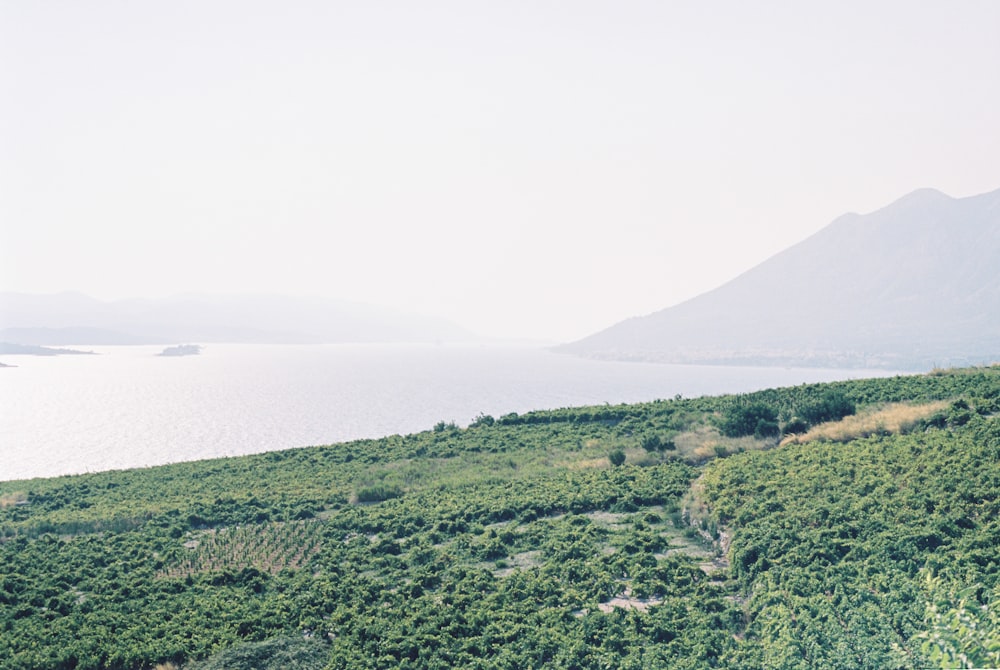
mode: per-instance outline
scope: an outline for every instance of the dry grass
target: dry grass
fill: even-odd
[[[0,509],[3,509],[27,502],[27,493],[22,491],[15,492],[11,492],[0,495]]]
[[[609,467],[609,461],[607,457],[600,457],[596,458],[584,459],[571,462],[566,466],[570,469],[575,470],[605,468]]]
[[[701,522],[710,519],[710,509],[705,501],[703,479],[703,475],[697,478],[681,499],[681,507],[684,518],[691,525],[697,526]]]
[[[744,451],[768,448],[775,445],[775,440],[759,440],[753,437],[728,438],[721,435],[716,428],[707,426],[700,427],[677,435],[674,440],[677,449],[676,453],[678,457],[691,464],[700,464],[719,456],[725,456]]]
[[[904,433],[910,430],[921,420],[948,407],[950,401],[939,401],[931,403],[918,405],[903,403],[892,403],[873,410],[850,416],[838,421],[824,423],[814,426],[806,433],[799,435],[791,435],[782,440],[781,445],[798,444],[819,440],[837,442],[845,442],[874,435]]]
[[[692,431],[687,431],[676,436],[674,440],[678,455],[688,461],[704,461],[715,455],[715,448],[724,440],[718,430],[706,426],[702,426]]]
[[[606,469],[612,467],[608,455],[588,458],[566,459],[557,461],[556,466],[565,467],[570,470],[599,469]],[[660,461],[650,457],[643,449],[616,443],[608,443],[607,450],[620,449],[626,454],[626,465],[652,465]]]

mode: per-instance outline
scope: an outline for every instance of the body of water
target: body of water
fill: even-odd
[[[479,413],[498,415],[540,409],[740,392],[811,382],[889,375],[886,371],[693,366],[593,361],[527,347],[402,345],[327,345],[307,346],[212,344],[198,356],[156,357],[162,347],[97,347],[93,356],[6,356],[4,362],[18,366],[0,370],[0,480],[119,469],[425,431],[441,420],[466,425]]]

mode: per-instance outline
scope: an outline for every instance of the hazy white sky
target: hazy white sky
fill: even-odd
[[[994,0],[888,1],[476,1],[34,1],[0,0],[0,290],[48,292],[71,289],[107,299],[193,292],[319,294],[442,315],[483,334],[574,340],[624,318],[661,309],[713,288],[822,227],[846,211],[870,212],[919,187],[935,187],[957,197],[1000,188],[1000,3]]]

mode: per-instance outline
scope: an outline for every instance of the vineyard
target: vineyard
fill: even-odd
[[[181,550],[174,549],[165,559],[165,565],[156,575],[161,578],[180,578],[216,571],[253,569],[273,575],[285,569],[297,569],[318,550],[322,541],[322,526],[316,521],[292,521],[240,526],[187,532]]]
[[[999,666],[997,613],[1000,600],[1000,367],[769,390],[752,394],[478,417],[465,429],[443,422],[425,433],[138,470],[0,483],[0,670],[149,670],[424,668],[892,668]]]

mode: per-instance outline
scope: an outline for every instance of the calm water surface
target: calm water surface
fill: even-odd
[[[590,404],[615,403],[738,392],[810,382],[887,375],[885,371],[693,366],[591,361],[528,347],[384,345],[214,345],[206,346],[200,356],[156,357],[162,347],[86,347],[101,355],[48,357],[6,356],[3,361],[19,367],[0,369],[0,480],[104,470],[258,452],[426,430],[441,420],[467,425],[479,412],[493,415]]]

